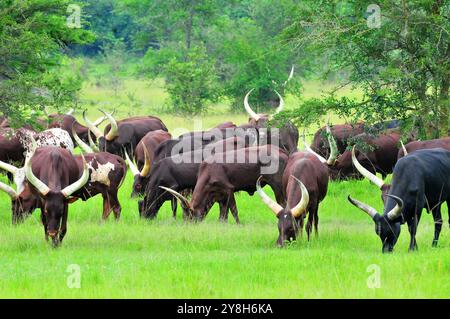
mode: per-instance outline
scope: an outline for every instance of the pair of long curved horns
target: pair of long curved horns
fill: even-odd
[[[32,170],[32,158],[34,154],[34,150],[33,153],[30,157],[26,162],[25,168],[26,172],[26,176],[29,182],[45,197],[51,190],[48,186],[37,177],[34,174]],[[61,193],[67,198],[80,189],[86,184],[89,178],[89,171],[88,166],[83,155],[82,156],[83,164],[83,172],[81,177],[75,182],[69,185],[62,190],[61,189]]]
[[[254,90],[254,88],[247,93],[244,99],[244,105],[245,109],[250,116],[252,118],[257,121],[261,118],[261,116],[254,112],[251,107],[248,101],[248,99],[250,95]],[[275,114],[276,114],[282,111],[284,107],[285,104],[283,99],[281,95],[275,90],[275,92],[278,96],[280,100],[280,103],[275,112]]]
[[[72,127],[72,135],[78,145],[84,153],[92,153],[99,152],[99,150],[97,146],[92,139],[90,128],[88,131],[88,139],[89,145],[87,144],[82,140],[80,138],[76,132],[73,126]]]
[[[137,176],[138,175],[142,177],[146,177],[149,175],[151,168],[151,163],[150,163],[148,151],[145,145],[143,145],[145,159],[145,163],[143,168],[140,172],[136,165],[130,158],[126,150],[124,150],[126,158],[127,161],[131,171],[132,171],[133,176]]]
[[[402,212],[404,204],[402,199],[396,196],[388,194],[387,196],[395,200],[396,204],[386,215],[389,220],[394,220],[400,216]],[[349,195],[348,194],[348,199],[350,203],[357,207],[369,215],[372,219],[377,215],[379,215],[379,214],[376,209],[364,203],[353,198]]]
[[[192,211],[193,210],[190,203],[188,199],[179,193],[172,189],[164,186],[158,186],[162,189],[170,193],[177,198],[183,203],[185,207]]]
[[[293,78],[294,74],[294,66],[293,64],[288,78],[284,83],[283,86],[286,86],[289,81]]]
[[[296,218],[300,217],[306,210],[308,206],[309,202],[309,194],[307,189],[303,183],[299,179],[292,175],[290,177],[296,180],[300,187],[302,196],[300,200],[294,208],[290,209],[292,215]],[[260,176],[257,181],[256,187],[258,195],[260,196],[262,200],[271,210],[276,216],[283,210],[283,207],[270,198],[262,189],[260,183],[262,176]]]
[[[362,175],[375,185],[380,189],[382,188],[384,184],[385,184],[383,180],[372,173],[362,166],[358,161],[355,154],[355,146],[353,146],[352,151],[352,160],[353,164],[360,174]]]
[[[105,135],[98,129],[97,125],[100,125],[96,123],[92,123],[87,117],[86,114],[86,110],[83,111],[83,117],[86,124],[92,132],[97,138],[104,137],[105,137],[106,140],[110,141],[117,137],[118,135],[118,125],[112,114],[107,113],[104,111],[100,109],[100,110],[105,116],[104,118],[109,120],[111,127],[108,133]]]
[[[326,159],[311,149],[309,145],[306,141],[305,138],[305,134],[303,133],[302,137],[304,145],[306,150],[316,156],[322,163],[330,166],[334,165],[339,154],[337,148],[337,144],[333,136],[330,128],[328,124],[326,127],[327,132],[327,136],[330,147],[330,154],[328,159]]]

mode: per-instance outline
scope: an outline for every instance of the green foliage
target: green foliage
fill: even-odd
[[[19,124],[25,120],[33,122],[37,115],[45,110],[45,106],[51,106],[57,109],[64,108],[69,104],[73,103],[80,86],[80,79],[75,75],[62,76],[60,67],[63,57],[63,51],[69,43],[86,43],[92,40],[92,34],[81,29],[72,29],[67,27],[66,22],[68,4],[73,3],[66,0],[47,0],[29,1],[7,0],[0,3],[0,59],[0,112],[9,116],[13,125]]]
[[[206,55],[204,48],[200,47],[193,47],[187,54],[186,59],[173,57],[165,65],[162,71],[166,80],[166,88],[170,96],[172,108],[176,112],[195,114],[205,111],[205,102],[216,102],[220,95],[220,90],[217,83],[217,79],[213,61]]]
[[[367,19],[372,19],[372,13],[365,11],[372,1],[348,1],[346,6],[338,6],[336,2],[322,1],[305,1],[297,12],[298,20],[285,30],[284,36],[294,47],[308,47],[312,50],[324,54],[329,59],[328,70],[333,71],[347,69],[350,73],[347,84],[352,84],[364,90],[363,101],[351,101],[330,99],[324,100],[329,110],[349,114],[355,119],[360,118],[373,122],[395,117],[405,117],[411,125],[420,124],[426,128],[422,135],[429,138],[448,135],[448,130],[450,106],[448,92],[450,81],[450,41],[449,37],[450,23],[450,6],[444,1],[377,1],[381,9],[381,26],[377,28],[368,28]],[[302,117],[310,109],[299,107],[297,116]],[[316,116],[320,116],[321,112],[315,112]]]

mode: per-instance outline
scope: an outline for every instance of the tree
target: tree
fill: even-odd
[[[61,64],[64,54],[64,50],[70,43],[87,43],[93,39],[92,34],[82,29],[73,29],[68,27],[66,23],[68,5],[74,3],[66,0],[41,0],[29,1],[7,0],[0,3],[0,111],[9,117],[11,123],[17,125],[25,120],[32,121],[36,118],[36,112],[45,111],[45,106],[52,106],[58,109],[65,108],[74,101],[74,92],[80,87],[75,78],[59,77],[58,69]]]
[[[419,127],[422,137],[430,138],[447,135],[449,122],[450,42],[450,3],[441,0],[407,1],[377,1],[379,7],[373,6],[371,1],[344,2],[316,1],[305,1],[298,7],[297,14],[298,20],[284,30],[284,38],[295,48],[309,48],[326,56],[329,60],[329,70],[349,69],[350,75],[348,81],[339,85],[352,85],[363,90],[362,100],[344,98],[338,99],[332,93],[321,101],[309,101],[286,116],[293,116],[300,120],[313,120],[330,111],[349,116],[355,120],[361,118],[369,122],[373,122],[393,118],[403,118],[409,127],[414,126]]]

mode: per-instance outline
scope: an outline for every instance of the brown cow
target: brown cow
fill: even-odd
[[[190,215],[195,217],[198,220],[202,220],[215,202],[224,203],[224,210],[235,205],[234,200],[234,192],[245,191],[252,196],[256,190],[256,182],[261,175],[264,185],[269,184],[273,190],[278,203],[284,205],[284,199],[282,187],[282,175],[288,159],[287,155],[284,151],[277,147],[272,145],[264,145],[245,148],[230,152],[221,153],[217,153],[207,158],[201,163],[195,188],[190,203],[185,197],[174,190],[166,187],[161,187],[180,199],[190,211]]]
[[[62,242],[67,230],[68,207],[70,196],[85,185],[89,178],[89,171],[88,166],[84,160],[81,169],[73,155],[65,149],[54,147],[43,147],[34,151],[31,155],[25,166],[26,176],[31,188],[31,192],[40,199],[41,217],[44,228],[46,239],[50,236],[54,246],[58,246]]]
[[[110,122],[105,128],[103,133],[92,123],[86,118],[86,111],[82,114],[87,125],[97,138],[99,142],[99,149],[125,158],[125,150],[129,154],[133,154],[136,147],[140,140],[149,132],[159,130],[168,131],[167,127],[164,124],[159,118],[152,116],[145,116],[133,117],[117,121],[116,121],[112,115],[102,111]]]
[[[151,163],[153,162],[154,154],[157,147],[163,142],[171,139],[171,134],[165,131],[161,130],[155,130],[157,131],[152,131],[146,134],[138,144],[136,147],[134,154],[136,165],[131,161],[127,153],[125,153],[128,164],[132,172],[134,179],[132,194],[131,196],[134,197],[142,194],[145,188],[148,181],[148,176],[150,172]]]
[[[424,149],[443,148],[449,150],[450,150],[450,137],[445,137],[447,138],[443,138],[423,141],[414,141],[407,144],[398,151],[398,159],[399,159],[405,156],[405,149],[407,154],[420,149]]]
[[[318,235],[318,212],[319,204],[326,196],[328,185],[328,171],[326,166],[322,164],[318,158],[308,152],[297,152],[290,155],[289,159],[283,174],[283,187],[286,198],[286,206],[284,207],[272,200],[269,196],[265,194],[260,185],[260,179],[258,179],[257,186],[257,191],[263,201],[275,214],[278,219],[278,224],[279,236],[277,242],[278,246],[283,246],[286,241],[295,240],[299,229],[303,230],[303,221],[308,213],[308,221],[306,227],[307,236],[309,241],[313,225]]]

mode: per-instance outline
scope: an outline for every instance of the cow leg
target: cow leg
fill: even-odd
[[[409,251],[413,251],[418,250],[418,247],[415,236],[416,236],[417,227],[419,219],[420,218],[415,218],[409,221],[408,222],[408,227],[410,235],[410,240]],[[418,217],[417,214],[416,217]]]
[[[310,235],[312,231],[312,227],[314,218],[314,215],[312,211],[308,211],[308,220],[306,225],[307,239],[309,242],[310,240]]]
[[[118,201],[117,191],[115,191],[112,195],[111,193],[109,197],[110,199],[110,207],[112,207],[114,215],[116,221],[118,221],[120,220],[121,212],[121,206],[119,200]]]
[[[177,211],[177,200],[174,196],[171,201],[171,205],[173,214],[173,218],[176,219]]]
[[[102,194],[103,200],[103,210],[102,219],[105,220],[109,217],[111,211],[111,207],[109,199],[109,195],[107,194]]]
[[[313,212],[314,229],[316,239],[317,238],[319,234],[318,233],[318,224],[319,220],[318,213],[318,203],[315,203],[313,207],[311,212],[309,213],[312,214]]]
[[[219,201],[219,206],[220,210],[219,221],[222,222],[227,223],[228,221],[228,208],[227,201]]]
[[[67,231],[67,225],[68,209],[68,205],[65,205],[64,211],[61,224],[59,236],[59,242],[62,243],[63,239],[64,238]]]
[[[235,199],[234,194],[231,194],[229,204],[229,208],[236,222],[236,224],[240,224],[240,220],[239,220],[237,207]]]
[[[44,227],[45,239],[47,242],[48,240],[48,236],[47,229],[48,227],[46,217],[44,213],[43,209],[41,209],[41,221]]]
[[[442,222],[441,209],[441,205],[439,205],[432,211],[434,222],[435,227],[434,238],[432,243],[432,247],[437,247],[438,241],[440,234],[442,226],[443,220]]]

